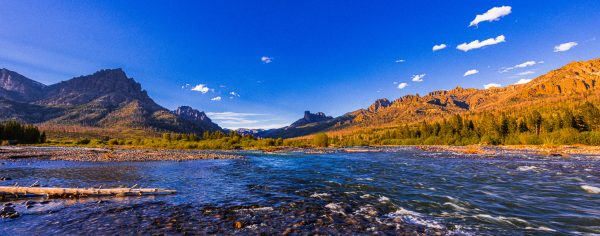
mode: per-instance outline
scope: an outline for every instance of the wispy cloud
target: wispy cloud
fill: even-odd
[[[273,58],[271,57],[266,56],[262,56],[261,59],[262,62],[266,64],[268,64],[272,62],[273,60]]]
[[[427,75],[425,74],[420,74],[416,75],[413,75],[411,80],[414,82],[422,82],[424,77]]]
[[[210,87],[209,89],[205,84],[199,84],[195,86],[190,90],[194,91],[201,92],[199,93],[205,94],[210,91]]]
[[[511,67],[503,68],[501,69],[500,73],[504,73],[518,68],[523,68],[533,66],[537,64],[541,64],[545,62],[543,61],[538,61],[530,60],[525,62],[524,62]]]
[[[407,87],[409,85],[406,83],[399,83],[397,87],[399,89],[403,89]]]
[[[469,27],[473,26],[477,26],[480,23],[486,21],[490,22],[494,21],[498,21],[501,18],[511,13],[512,7],[510,6],[502,6],[500,7],[494,7],[490,9],[486,12],[485,13],[476,15],[475,19],[474,20],[470,22]]]
[[[288,124],[273,124],[272,122],[278,119],[264,119],[268,114],[252,113],[226,112],[207,112],[206,114],[214,121],[220,125],[224,127],[232,129],[243,128],[263,128],[267,129],[272,128],[277,128],[286,126]]]
[[[222,97],[218,96],[210,99],[213,101],[221,101],[222,99]]]
[[[483,85],[484,88],[487,89],[498,87],[501,87],[501,84],[494,83],[491,83]]]
[[[522,76],[533,74],[536,72],[530,70],[528,71],[526,71],[518,73],[515,75]]]
[[[479,71],[475,69],[471,69],[471,70],[466,71],[463,76],[465,77],[468,76],[473,75],[479,73]]]
[[[405,62],[405,60],[403,59],[399,59],[394,62],[399,63]]]
[[[487,46],[498,44],[504,42],[505,42],[505,37],[504,35],[500,35],[495,38],[490,38],[483,41],[476,40],[469,43],[463,43],[457,46],[457,49],[467,52],[467,51],[480,48]]]
[[[562,52],[567,51],[574,47],[578,45],[578,43],[576,42],[566,42],[568,43],[563,43],[554,47],[554,52]]]
[[[521,79],[514,84],[524,84],[528,83],[532,81],[532,79]]]
[[[443,44],[435,45],[432,47],[432,51],[436,51],[444,49],[448,46],[447,45],[442,43]]]

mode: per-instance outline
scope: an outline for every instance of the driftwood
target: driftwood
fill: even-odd
[[[7,186],[0,186],[0,196],[4,198],[38,197],[60,198],[71,197],[91,197],[114,196],[131,196],[154,195],[163,195],[176,193],[176,190],[169,190],[154,188],[108,188],[104,189],[100,188],[66,188],[44,187],[29,187]]]

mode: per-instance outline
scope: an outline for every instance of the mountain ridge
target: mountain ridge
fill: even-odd
[[[373,127],[397,126],[403,124],[425,120],[439,118],[449,115],[500,109],[508,109],[526,104],[534,106],[560,99],[576,99],[592,95],[598,91],[600,78],[600,58],[587,61],[572,62],[560,68],[551,71],[534,79],[528,83],[511,85],[499,88],[482,89],[457,87],[449,90],[438,90],[432,91],[423,96],[416,94],[403,96],[391,101],[386,98],[378,99],[368,107],[349,112],[325,122],[321,121],[304,124],[308,128],[296,127],[292,132],[288,132],[284,129],[277,132],[262,132],[269,137],[297,137],[322,132],[336,132]]]
[[[66,125],[92,127],[148,128],[158,130],[175,132],[200,133],[207,131],[222,131],[223,129],[209,119],[204,113],[187,106],[182,106],[174,111],[170,111],[154,102],[142,88],[141,84],[126,75],[122,68],[100,70],[92,74],[77,77],[51,85],[44,85],[8,69],[0,69],[0,120],[16,119],[29,123],[40,123],[50,125]],[[178,113],[182,107],[189,112],[205,115],[194,120],[182,113]]]

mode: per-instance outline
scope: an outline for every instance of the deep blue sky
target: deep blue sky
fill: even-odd
[[[334,116],[368,106],[377,98],[395,99],[403,95],[453,88],[457,86],[481,88],[487,84],[511,85],[522,79],[530,79],[575,60],[584,60],[600,57],[600,0],[580,1],[565,0],[541,1],[409,1],[280,1],[59,1],[1,0],[2,12],[0,16],[0,66],[16,71],[32,79],[49,84],[106,68],[122,68],[140,83],[158,103],[170,109],[186,104],[205,111],[223,127],[270,127],[286,125],[302,116],[304,110],[321,111]],[[480,22],[477,27],[468,27],[477,15],[499,6],[511,6],[511,13],[493,22]],[[455,48],[460,44],[497,37],[504,34],[505,42],[465,52]],[[567,51],[554,52],[554,46],[574,41],[578,45]],[[536,61],[535,65],[502,73],[503,68],[511,67],[528,61]],[[190,90],[202,83],[210,89],[205,93]],[[412,75],[425,74],[422,82],[411,82]],[[433,52],[432,46],[446,43],[447,48]],[[472,68],[480,72],[465,78],[464,73]],[[261,62],[261,57],[271,57],[271,63]],[[409,85],[402,89],[397,88],[401,82]],[[230,96],[233,91],[240,96]],[[220,101],[210,100],[220,96]]]

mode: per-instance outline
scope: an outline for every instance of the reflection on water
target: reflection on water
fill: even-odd
[[[594,192],[600,185],[600,160],[592,157],[575,157],[567,159],[517,155],[489,158],[418,152],[410,149],[400,149],[395,152],[377,153],[342,153],[315,155],[301,154],[272,155],[244,152],[249,158],[241,159],[174,162],[114,163],[90,163],[31,161],[23,160],[8,162],[0,166],[0,177],[11,177],[12,181],[3,181],[5,185],[17,183],[27,185],[39,180],[42,185],[76,187],[133,185],[174,189],[178,191],[177,195],[151,198],[92,199],[39,201],[30,208],[18,203],[16,209],[24,215],[17,219],[0,221],[0,232],[16,234],[59,234],[208,233],[269,233],[273,234],[307,232],[330,234],[346,234],[352,232],[367,234],[381,233],[392,234],[396,233],[505,234],[573,234],[600,233],[600,195]]]

